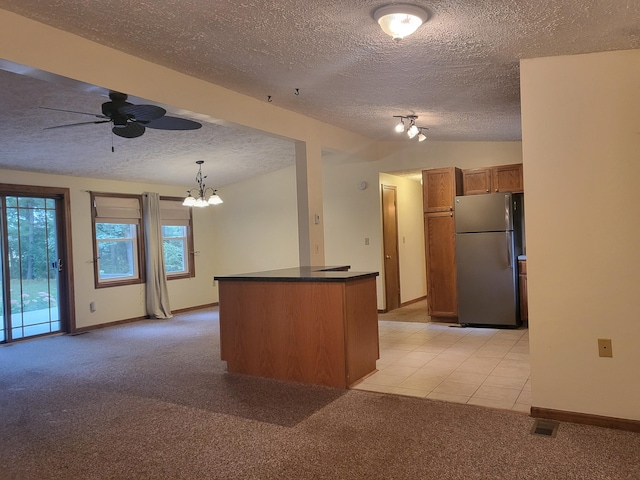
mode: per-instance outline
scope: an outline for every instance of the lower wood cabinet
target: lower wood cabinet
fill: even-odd
[[[455,246],[455,225],[453,212],[440,212],[438,213],[425,213],[424,218],[426,257],[427,279],[428,312],[431,317],[443,317],[451,322],[451,317],[457,317],[457,292]]]

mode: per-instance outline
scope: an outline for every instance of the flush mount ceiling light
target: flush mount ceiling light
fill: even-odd
[[[374,18],[378,23],[384,32],[392,37],[395,41],[399,41],[405,37],[415,32],[428,18],[428,13],[423,9],[414,5],[400,4],[395,4],[382,7],[378,9],[374,12]]]
[[[426,140],[426,135],[425,137],[424,131],[429,129],[426,127],[418,127],[415,123],[418,117],[417,115],[408,115],[406,116],[394,116],[394,118],[399,118],[400,122],[395,126],[395,131],[399,133],[405,132],[405,120],[408,122],[409,126],[406,130],[407,135],[411,140],[417,136],[419,142]]]
[[[187,190],[188,194],[183,203],[184,206],[194,207],[204,207],[210,205],[215,205],[223,203],[222,199],[217,195],[217,191],[207,186],[203,183],[206,176],[202,175],[201,166],[205,161],[200,160],[195,162],[199,167],[196,177],[196,182],[198,183],[198,187]]]

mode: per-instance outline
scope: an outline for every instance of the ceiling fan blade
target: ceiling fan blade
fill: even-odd
[[[138,121],[152,121],[161,118],[166,114],[166,110],[160,107],[152,105],[136,105],[130,104],[118,108],[118,112],[125,115],[128,115],[134,118]]]
[[[81,122],[77,123],[61,125],[51,127],[47,127],[43,130],[62,128],[71,127],[82,125],[95,124],[110,123],[110,120],[101,120],[99,121]]]
[[[116,135],[125,138],[136,138],[143,135],[145,132],[145,127],[137,122],[130,122],[124,127],[113,127],[112,132]]]
[[[109,118],[105,116],[92,113],[75,111],[70,110],[60,109],[48,107],[42,107],[42,106],[39,108],[50,110],[63,112],[80,114],[93,116],[97,118]]]
[[[168,116],[163,117],[144,124],[146,127],[154,129],[171,130],[195,130],[202,127],[201,123],[191,120],[183,118]]]

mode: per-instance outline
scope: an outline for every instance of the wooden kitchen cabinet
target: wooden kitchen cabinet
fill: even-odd
[[[462,171],[454,167],[442,168],[426,170],[422,171],[423,187],[423,211],[431,213],[440,212],[451,212],[454,208],[454,200],[456,195],[462,195]]]
[[[449,212],[424,213],[427,282],[428,312],[432,319],[438,320],[438,317],[444,317],[443,320],[452,321],[450,317],[457,317],[457,297],[454,212]]]
[[[519,282],[520,311],[521,322],[528,322],[528,304],[527,281],[527,277],[526,260],[518,260]]]
[[[486,194],[491,192],[492,184],[492,168],[478,168],[476,169],[472,169],[462,170],[463,194],[467,195]]]
[[[463,194],[468,195],[509,192],[515,193],[519,193],[523,192],[523,175],[522,164],[512,164],[499,166],[462,170]]]
[[[455,220],[454,204],[455,196],[462,195],[462,171],[454,167],[423,170],[423,195],[426,263],[428,311],[433,320],[456,321],[457,313],[457,297],[455,243]]]
[[[523,168],[522,164],[514,164],[512,165],[505,165],[492,167],[492,188],[495,193],[505,192],[520,193],[524,191],[523,180]]]

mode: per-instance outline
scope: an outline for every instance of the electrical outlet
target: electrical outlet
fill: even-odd
[[[89,306],[91,314],[92,313],[96,311],[96,309],[95,302],[91,301],[93,302],[90,302]]]
[[[365,237],[365,245],[369,245],[370,244],[369,237]]]
[[[598,343],[599,355],[601,357],[612,357],[612,344],[611,339],[598,339]]]

